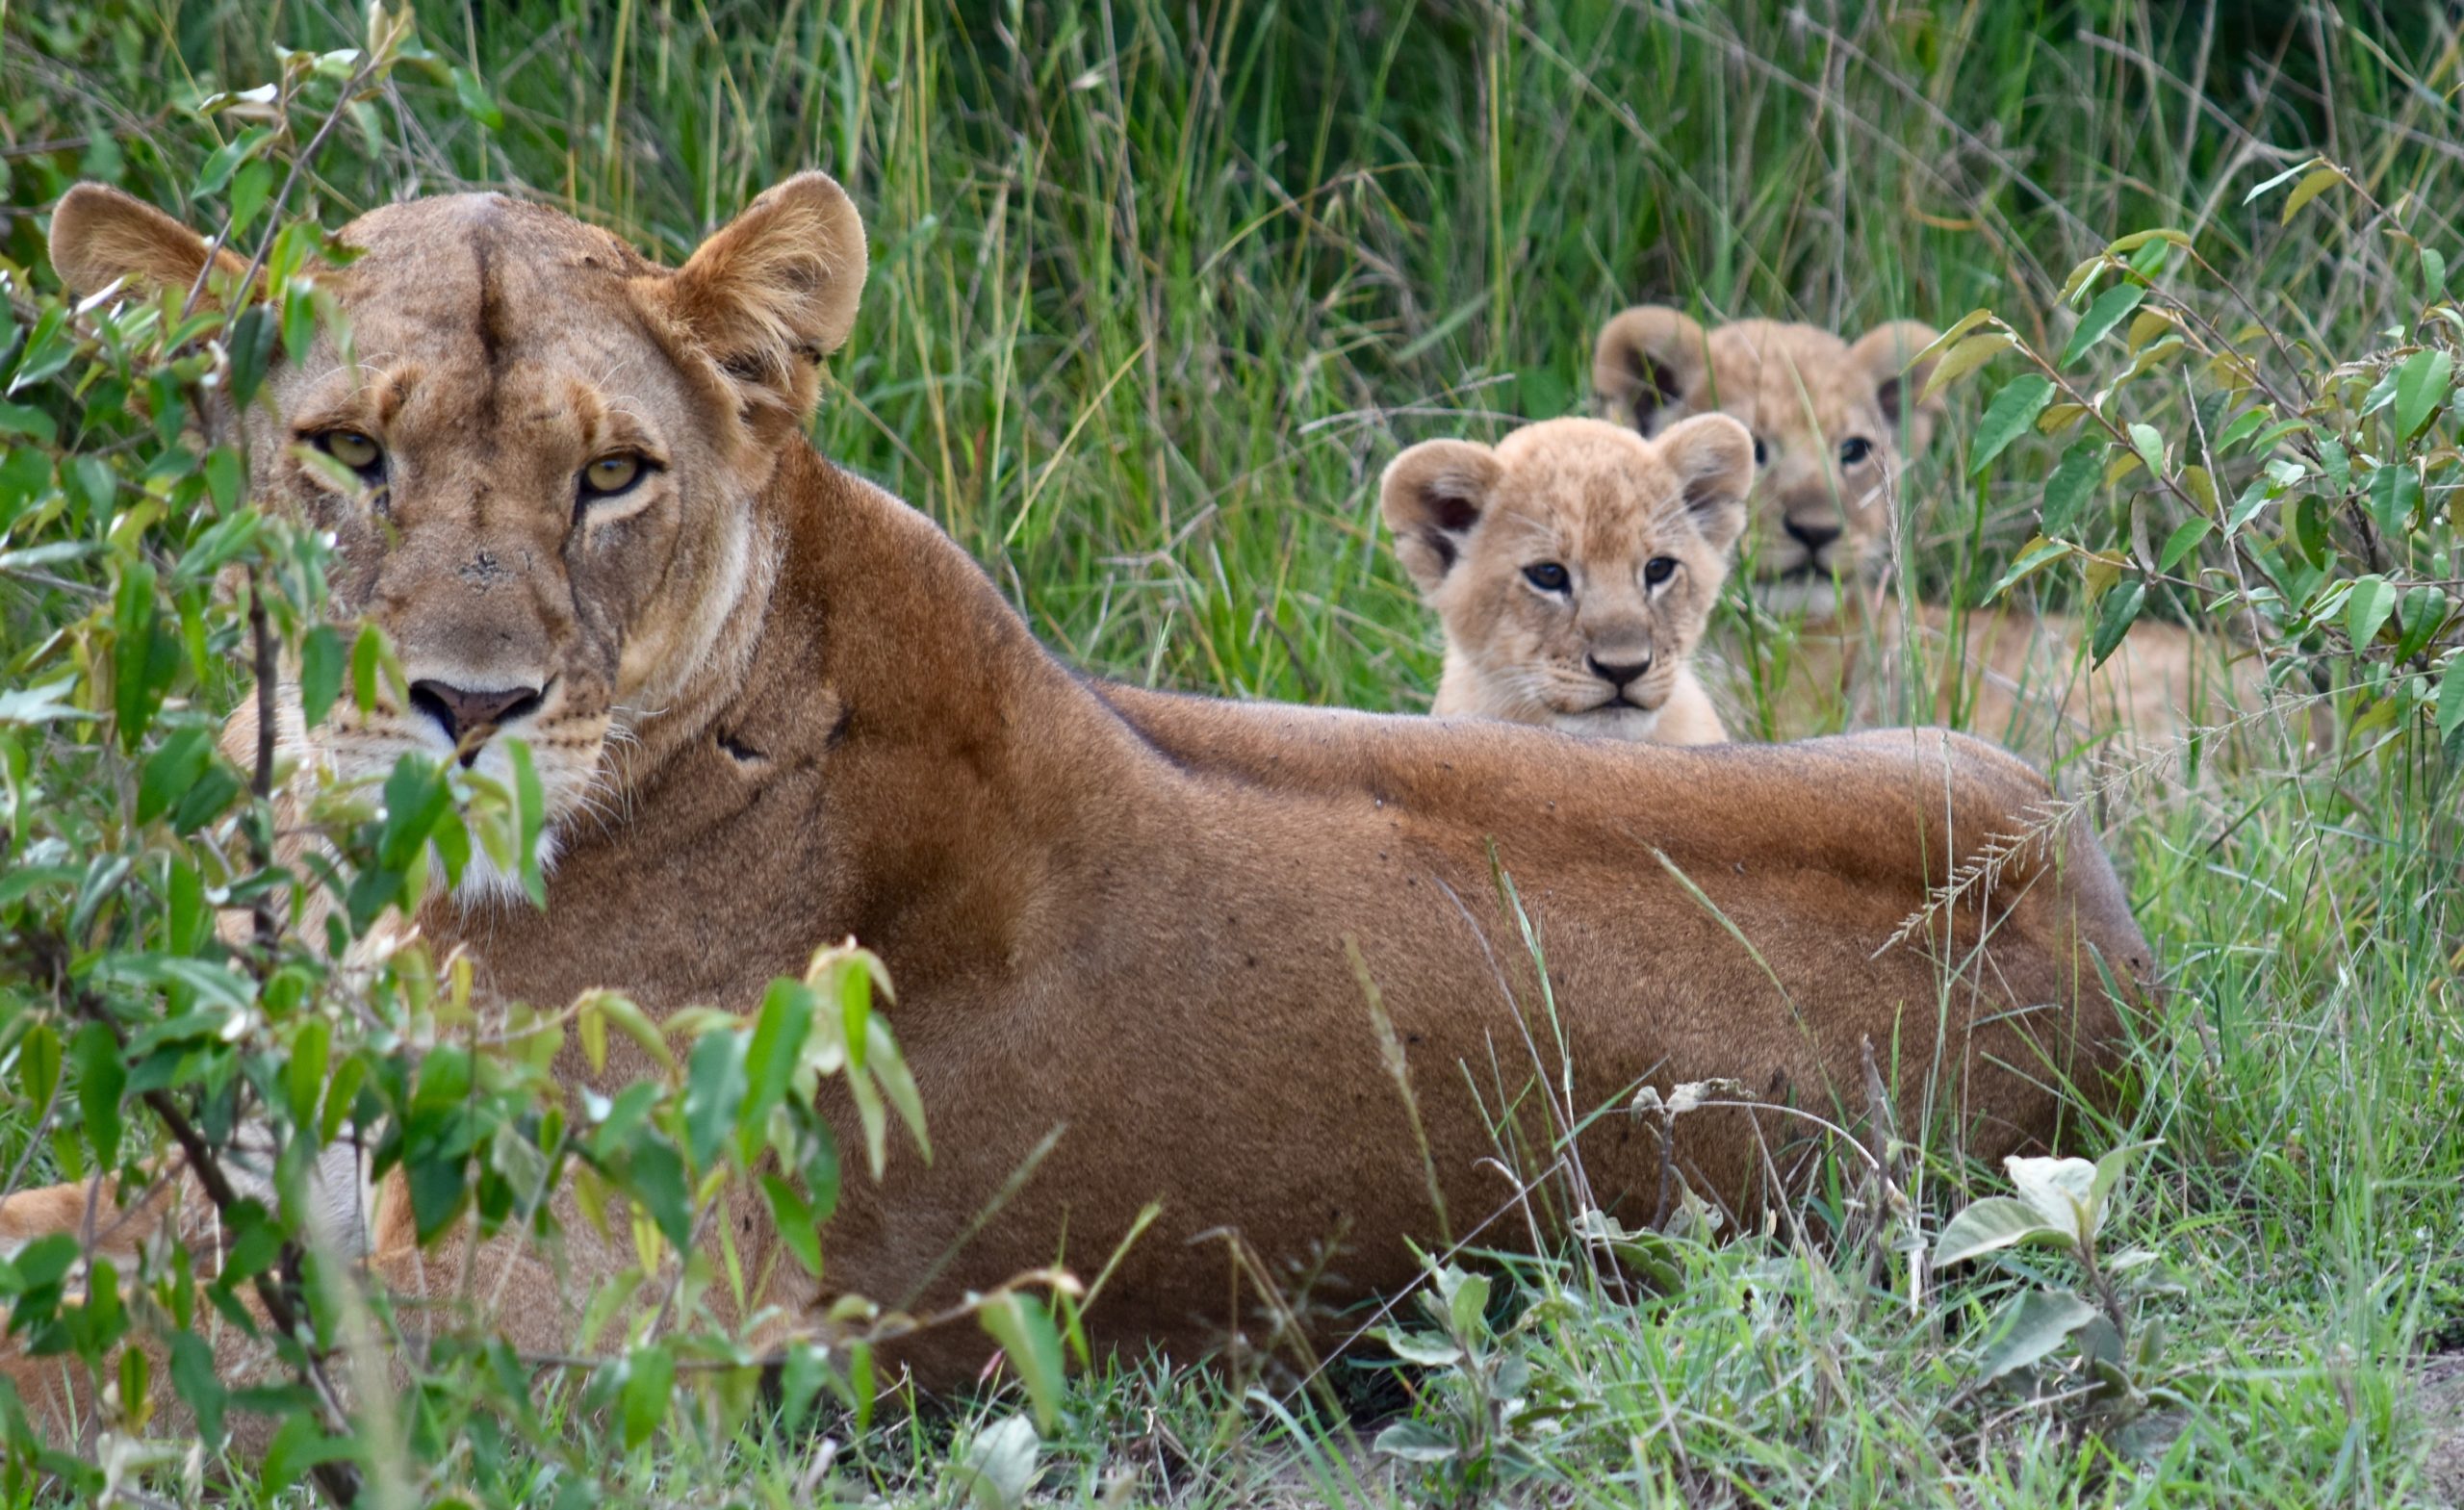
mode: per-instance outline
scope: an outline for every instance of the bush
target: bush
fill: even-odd
[[[735,1189],[756,1188],[812,1273],[841,1179],[840,1151],[812,1093],[822,1076],[848,1080],[876,1175],[894,1122],[923,1143],[922,1107],[875,998],[889,988],[879,960],[853,946],[825,951],[746,1014],[689,1010],[657,1023],[611,992],[543,1010],[475,996],[470,960],[435,958],[403,919],[482,859],[540,903],[541,792],[518,743],[511,784],[410,755],[374,789],[293,767],[275,738],[277,687],[313,729],[346,696],[364,707],[401,676],[379,633],[327,617],[324,539],[251,506],[235,412],[253,402],[270,362],[339,318],[318,276],[346,256],[311,221],[284,219],[330,132],[364,115],[393,71],[423,67],[458,83],[475,114],[486,101],[416,46],[407,19],[376,7],[361,48],[290,56],[266,90],[206,98],[199,114],[247,119],[188,191],[228,204],[218,243],[249,260],[251,277],[185,291],[119,290],[79,307],[22,263],[9,265],[0,429],[0,585],[11,651],[0,682],[0,1057],[23,1117],[13,1182],[97,1181],[99,1244],[58,1233],[0,1260],[0,1299],[13,1307],[13,1344],[90,1383],[101,1438],[90,1458],[43,1449],[11,1408],[9,1473],[56,1472],[81,1496],[109,1495],[158,1470],[189,1477],[236,1438],[263,1446],[262,1493],[309,1477],[346,1503],[368,1474],[388,1485],[450,1484],[487,1503],[593,1503],[601,1472],[672,1420],[722,1439],[757,1413],[801,1420],[824,1390],[868,1414],[874,1341],[922,1323],[843,1300],[823,1332],[755,1352],[707,1301],[727,1283],[698,1241]],[[585,1352],[540,1360],[437,1315],[404,1316],[350,1280],[368,1212],[337,1230],[319,1206],[357,1205],[362,1176],[399,1179],[422,1244],[507,1232],[554,1239],[551,1192],[573,1186],[585,1218],[632,1241],[640,1266],[585,1299]],[[1006,1290],[969,1309],[1004,1344],[1047,1416],[1060,1365],[1057,1328],[1040,1299]],[[611,1029],[638,1040],[664,1076],[577,1106],[553,1067],[560,1051],[603,1066]],[[241,1387],[217,1368],[217,1328],[263,1338],[275,1366]],[[210,1205],[135,1250],[115,1227],[152,1219],[165,1197]],[[225,748],[217,712],[253,696],[255,738]],[[134,1438],[179,1414],[167,1447]]]

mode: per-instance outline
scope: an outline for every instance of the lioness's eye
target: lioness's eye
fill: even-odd
[[[384,456],[383,449],[371,436],[354,430],[327,430],[315,435],[313,443],[346,466],[363,473],[381,472]]]
[[[621,493],[635,485],[645,471],[641,458],[629,452],[600,457],[587,466],[580,476],[582,489],[586,497],[605,497]]]
[[[1841,443],[1838,452],[1840,463],[1845,466],[1859,466],[1867,459],[1871,451],[1871,443],[1863,437],[1851,437]]]
[[[1655,586],[1664,583],[1672,576],[1679,564],[1675,558],[1660,556],[1652,558],[1646,564],[1643,575],[1646,584]]]
[[[1530,583],[1541,590],[1551,592],[1564,592],[1570,585],[1570,576],[1566,568],[1557,562],[1542,562],[1526,567],[1524,574]]]
[[[1754,439],[1754,460],[1758,468],[1767,464],[1768,452],[1764,440],[1757,435]]]

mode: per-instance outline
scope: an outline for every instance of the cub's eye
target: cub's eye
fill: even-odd
[[[1524,572],[1525,577],[1534,586],[1546,592],[1564,592],[1570,587],[1570,575],[1564,566],[1555,562],[1543,562],[1527,567]]]
[[[602,457],[589,464],[581,473],[581,489],[585,498],[603,498],[620,494],[631,488],[648,470],[640,457],[629,453],[618,453]]]
[[[1675,558],[1661,556],[1652,558],[1646,563],[1643,574],[1645,584],[1652,586],[1656,586],[1666,582],[1674,574],[1679,564]]]
[[[1758,436],[1754,437],[1754,464],[1758,468],[1767,464],[1768,458],[1767,447],[1762,437]]]
[[[313,444],[347,467],[362,473],[381,473],[385,454],[378,443],[365,433],[353,430],[328,430],[313,436]]]
[[[1838,456],[1842,466],[1857,466],[1866,461],[1870,455],[1872,448],[1868,440],[1861,437],[1852,437],[1839,444]]]

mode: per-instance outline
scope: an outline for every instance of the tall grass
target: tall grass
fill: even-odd
[[[834,171],[864,209],[875,259],[856,339],[830,367],[820,446],[934,514],[1070,659],[1128,678],[1245,696],[1412,710],[1434,684],[1436,635],[1378,539],[1373,482],[1399,446],[1580,409],[1591,331],[1635,298],[1857,328],[1892,316],[1943,321],[1984,304],[2052,342],[2062,274],[2117,234],[2159,223],[2185,228],[2289,341],[2357,351],[2402,316],[2397,243],[2333,205],[2288,226],[2247,188],[2323,150],[2453,255],[2464,187],[2456,30],[2430,10],[2340,3],[2221,11],[2128,3],[1823,5],[1113,0],[982,7],[888,0],[511,0],[420,7],[426,45],[485,82],[486,102],[406,72],[313,186],[328,221],[404,193],[514,185],[675,257],[768,182],[808,165]],[[2174,993],[2136,1057],[2140,1092],[2110,1138],[2162,1137],[2127,1222],[2180,1276],[2164,1369],[2186,1401],[2105,1434],[2076,1406],[1974,1383],[1974,1334],[2004,1278],[1954,1281],[1914,1310],[1875,1290],[1871,1243],[1813,1246],[1778,1235],[1683,1252],[1685,1285],[1640,1323],[1566,1270],[1526,1269],[1506,1347],[1580,1409],[1516,1440],[1514,1477],[1477,1482],[1364,1453],[1327,1399],[1131,1369],[1084,1383],[1042,1466],[1052,1492],[1200,1503],[1506,1492],[1562,1502],[2395,1503],[2427,1495],[2411,1380],[2423,1352],[2464,1344],[2464,1047],[2455,769],[2426,741],[2377,763],[2126,792],[2107,828]],[[0,8],[0,112],[14,217],[0,253],[37,262],[36,210],[81,173],[114,177],[171,207],[238,120],[180,107],[270,75],[275,48],[343,46],[359,21],[339,6],[113,1]],[[937,1494],[977,1418],[912,1420],[856,1440],[673,1444],[635,1466],[646,1496],[787,1504],[816,1491]],[[1975,597],[2030,532],[2041,465],[1962,481],[1958,420],[1912,499],[1909,576],[1926,592]],[[1457,1420],[1470,1408],[1447,1377],[1352,1369],[1335,1398],[1362,1415]]]

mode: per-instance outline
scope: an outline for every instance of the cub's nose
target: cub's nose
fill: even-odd
[[[1818,554],[1823,549],[1838,539],[1843,531],[1839,525],[1822,522],[1803,521],[1793,518],[1784,518],[1783,522],[1784,528],[1788,535],[1801,543],[1810,554]]]
[[[413,682],[408,693],[413,706],[436,722],[458,748],[471,739],[474,746],[463,755],[466,764],[476,756],[476,744],[502,724],[535,711],[542,702],[541,689],[528,686],[491,690],[467,689],[428,678]]]
[[[1620,691],[1650,669],[1653,659],[1648,655],[1637,661],[1623,663],[1604,662],[1595,655],[1586,655],[1586,664],[1592,673]]]

